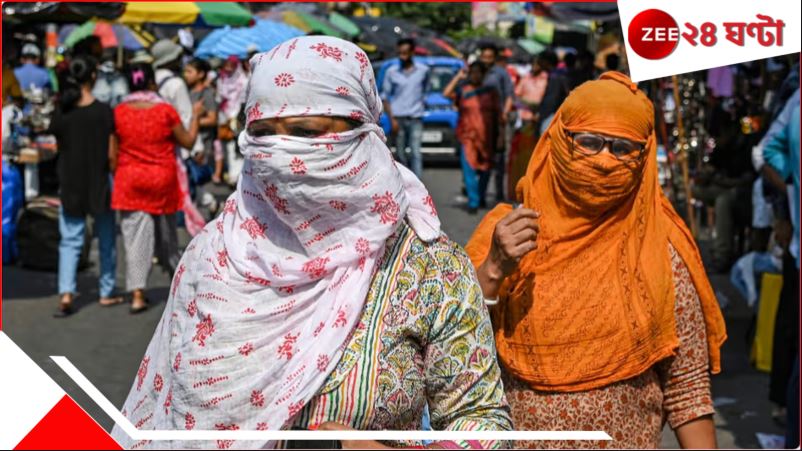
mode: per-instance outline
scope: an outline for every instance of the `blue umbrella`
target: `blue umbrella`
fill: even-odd
[[[200,41],[195,52],[196,56],[206,58],[212,56],[213,50],[217,43],[223,39],[225,35],[231,32],[231,26],[226,26],[224,27],[215,29]]]
[[[258,20],[254,26],[246,28],[233,28],[227,27],[215,30],[200,42],[196,51],[195,55],[201,58],[208,58],[212,57],[225,58],[232,55],[242,58],[246,57],[249,51],[255,49],[260,52],[264,52],[289,39],[304,35],[304,32],[294,27],[278,22],[267,20]]]

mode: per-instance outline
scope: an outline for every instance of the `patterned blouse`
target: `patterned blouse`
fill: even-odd
[[[512,426],[497,364],[492,327],[471,262],[461,247],[444,237],[431,244],[424,243],[405,225],[388,243],[386,252],[374,277],[361,318],[340,362],[316,397],[303,409],[294,426],[308,427],[332,420],[360,430],[419,430],[425,405],[429,407],[432,427],[437,430],[511,430]],[[438,446],[450,448],[469,447],[493,448],[504,447],[507,443],[495,442],[437,442]],[[419,441],[385,442],[391,446],[421,446]]]
[[[674,429],[692,420],[714,413],[710,389],[709,363],[705,324],[699,298],[686,266],[674,248],[670,247],[676,297],[675,308],[676,330],[680,343],[676,355],[659,363],[639,376],[598,389],[573,393],[554,393],[535,391],[523,382],[505,371],[503,378],[516,430],[602,430],[612,437],[613,441],[516,442],[516,448],[554,448],[585,449],[594,448],[635,449],[658,448],[660,444],[662,430],[666,421]]]

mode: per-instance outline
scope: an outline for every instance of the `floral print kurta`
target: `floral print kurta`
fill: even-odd
[[[511,430],[512,426],[496,360],[493,333],[481,289],[476,281],[470,260],[460,247],[444,237],[431,244],[422,243],[406,225],[388,244],[387,251],[374,278],[362,316],[340,362],[317,397],[305,407],[296,422],[296,426],[307,427],[330,421],[342,423],[357,429],[420,430],[423,408],[428,401],[432,426],[435,430]],[[503,442],[470,442],[450,443],[438,442],[443,447],[501,447],[509,444]],[[386,443],[391,446],[422,445],[414,440],[404,443]]]

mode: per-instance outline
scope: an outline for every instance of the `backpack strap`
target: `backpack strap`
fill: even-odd
[[[178,78],[176,75],[171,75],[159,82],[158,84],[157,91],[161,91],[162,87],[170,80]]]

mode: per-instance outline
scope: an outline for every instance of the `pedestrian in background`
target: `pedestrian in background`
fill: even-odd
[[[92,91],[97,75],[95,59],[87,56],[81,56],[72,60],[66,73],[60,83],[61,88],[58,109],[51,121],[48,132],[56,137],[58,148],[57,170],[60,184],[59,195],[61,203],[59,218],[59,229],[60,235],[58,277],[60,300],[56,316],[62,317],[73,313],[73,301],[77,291],[76,286],[77,269],[84,243],[86,230],[86,216],[93,216],[93,229],[99,240],[100,271],[99,284],[99,303],[105,307],[123,302],[121,297],[114,297],[116,268],[115,217],[110,205],[111,197],[110,180],[114,162],[111,156],[114,152],[114,117],[110,107],[94,98]]]
[[[537,114],[540,104],[543,99],[548,84],[549,74],[554,68],[554,62],[557,58],[552,51],[543,51],[536,57],[533,60],[530,72],[523,76],[517,85],[515,90],[516,98],[520,105],[519,114],[523,122],[528,122],[537,121],[538,117]]]
[[[539,134],[543,135],[549,126],[554,115],[567,96],[571,89],[568,78],[570,71],[550,71],[546,90],[540,104],[538,111],[538,121]],[[544,61],[552,67],[556,67],[558,63],[558,59],[556,54],[550,52],[543,55]],[[579,62],[583,57],[581,53],[577,61]],[[582,78],[577,74],[577,80]]]
[[[716,447],[710,374],[720,372],[720,348],[726,337],[724,321],[692,235],[662,193],[658,178],[652,101],[623,73],[610,72],[575,89],[562,105],[534,153],[525,177],[518,184],[517,199],[523,208],[501,203],[483,219],[465,249],[473,261],[486,300],[496,304],[491,310],[507,396],[517,430],[603,430],[615,439],[615,448],[659,448],[665,421],[673,428],[683,449]],[[519,447],[599,447],[601,442],[520,442]]]
[[[245,101],[245,96],[248,80],[248,76],[236,56],[229,56],[220,68],[217,80],[217,87],[218,93],[221,99],[220,107],[220,111],[228,121],[236,121]]]
[[[217,202],[211,194],[203,190],[202,185],[215,178],[219,181],[222,177],[224,163],[222,153],[216,153],[214,143],[217,134],[218,120],[218,106],[214,89],[207,84],[208,75],[211,69],[209,63],[202,59],[195,58],[184,67],[183,76],[190,90],[190,98],[193,103],[202,102],[204,109],[204,113],[199,122],[200,128],[199,136],[191,152],[191,158],[187,160],[191,182],[195,184],[194,190],[201,190],[200,196],[193,192],[193,198],[197,200],[200,206],[209,208],[213,216],[217,208]]]
[[[510,122],[514,120],[511,114],[514,106],[514,86],[511,78],[499,54],[499,48],[491,43],[485,43],[480,48],[479,61],[486,65],[488,71],[484,82],[485,86],[495,89],[498,94],[499,106],[501,113],[501,120],[499,126],[498,138],[500,142],[496,148],[497,152],[494,156],[493,173],[496,195],[496,200],[500,202],[506,199],[504,183],[507,163],[506,162],[507,153],[510,143],[512,126]]]
[[[41,52],[37,45],[33,43],[27,43],[22,46],[20,62],[22,64],[13,71],[23,91],[30,91],[34,89],[52,89],[51,79],[47,70],[40,66],[41,60]]]
[[[530,71],[521,78],[515,89],[517,109],[522,126],[515,134],[508,157],[507,185],[508,193],[514,193],[518,182],[524,175],[539,137],[539,109],[547,88],[550,73],[555,70],[556,54],[547,50],[542,52],[533,60]]]
[[[779,222],[775,228],[777,238],[784,250],[782,266],[783,274],[783,283],[776,315],[772,351],[769,397],[771,401],[781,408],[796,409],[796,424],[786,424],[787,428],[798,427],[798,404],[794,406],[788,405],[789,380],[796,379],[792,383],[799,384],[799,369],[794,369],[794,365],[799,365],[799,304],[800,288],[799,284],[800,270],[799,227],[800,209],[800,113],[798,90],[787,102],[782,115],[787,115],[787,123],[772,135],[763,148],[765,163],[762,169],[767,180],[779,189],[786,189],[788,193],[790,216],[790,225],[787,221]],[[798,428],[795,434],[788,435],[798,442]],[[786,180],[790,181],[787,187]]]
[[[184,127],[176,109],[156,93],[157,87],[152,66],[141,63],[129,65],[127,79],[132,92],[114,110],[116,133],[119,139],[119,153],[112,198],[112,207],[121,212],[121,227],[126,253],[126,279],[128,291],[133,291],[132,314],[147,309],[147,301],[144,293],[155,253],[161,266],[171,275],[175,271],[179,258],[175,215],[183,206],[183,194],[178,182],[175,153],[176,144],[190,149],[197,139],[200,117],[203,111],[200,101],[193,106],[189,130]]]
[[[457,136],[461,145],[460,159],[468,198],[468,212],[473,215],[486,206],[486,192],[498,140],[499,124],[501,120],[500,108],[497,91],[483,84],[488,69],[483,63],[476,61],[467,70],[461,69],[442,92],[444,96],[454,99],[459,111],[459,120],[457,128]]]
[[[155,43],[150,50],[153,60],[152,64],[155,71],[155,79],[158,95],[175,108],[185,128],[189,127],[192,116],[192,103],[187,86],[180,74],[182,70],[181,59],[183,48],[169,39],[163,39]],[[185,158],[189,155],[181,155]]]
[[[594,57],[593,53],[586,49],[580,49],[573,61],[569,63],[569,54],[564,57],[566,64],[565,76],[568,92],[585,82],[595,79],[597,75],[594,63]]]
[[[181,76],[183,47],[168,39],[164,39],[155,43],[150,50],[153,60],[152,64],[155,71],[155,79],[159,96],[173,107],[179,115],[184,128],[189,129],[193,109],[187,86]],[[183,193],[183,204],[180,219],[187,230],[193,236],[200,231],[205,223],[205,220],[194,203],[191,194],[191,184],[188,172],[184,163],[190,158],[192,145],[188,147],[180,146],[176,150],[176,157],[179,163],[175,166],[180,187]]]
[[[248,76],[240,63],[239,57],[231,55],[224,61],[217,72],[216,84],[219,101],[219,117],[218,137],[219,147],[226,161],[227,173],[227,183],[232,186],[236,186],[244,161],[237,145],[237,137],[242,127],[241,112],[243,108],[248,80]]]
[[[423,129],[423,123],[422,118],[425,111],[425,96],[429,87],[429,81],[430,71],[429,67],[414,60],[415,42],[412,38],[405,38],[398,41],[397,45],[399,65],[388,68],[384,76],[381,93],[386,113],[391,122],[392,132],[396,134],[396,155],[400,162],[409,168],[420,179],[422,175],[422,161],[421,148]]]
[[[204,109],[204,114],[200,119],[200,133],[198,141],[193,149],[193,153],[202,152],[205,163],[214,166],[214,173],[221,176],[223,169],[223,159],[215,157],[213,143],[216,137],[218,122],[218,104],[214,88],[207,82],[211,68],[208,62],[199,58],[194,58],[184,68],[183,75],[190,91],[190,98],[193,103],[202,102]]]
[[[129,93],[125,77],[115,66],[113,53],[110,51],[104,51],[102,61],[98,68],[98,77],[92,92],[97,99],[108,104],[113,108]]]
[[[712,219],[713,235],[711,252],[713,259],[709,269],[722,273],[728,273],[739,254],[742,246],[735,247],[738,231],[751,224],[751,195],[756,175],[752,162],[752,149],[758,142],[758,134],[751,131],[745,133],[740,124],[740,118],[746,116],[748,111],[746,106],[726,108],[724,103],[717,103],[709,114],[710,120],[709,130],[711,137],[715,138],[715,147],[708,155],[706,161],[697,172],[692,189],[694,198],[701,200],[709,211],[708,220]]]

